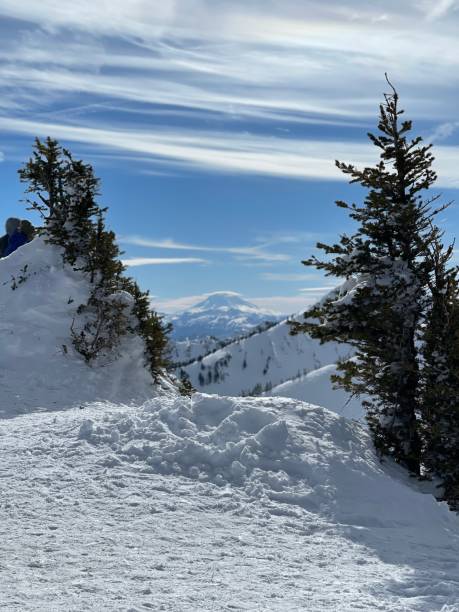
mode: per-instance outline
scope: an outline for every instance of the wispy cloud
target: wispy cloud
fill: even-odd
[[[210,263],[208,260],[199,258],[160,258],[138,257],[123,259],[122,262],[125,266],[132,267],[144,266],[157,265],[166,265],[189,264],[205,264]]]
[[[424,2],[426,14],[427,19],[433,21],[441,18],[447,15],[457,4],[457,0],[427,0],[427,2]]]
[[[443,141],[447,139],[453,135],[456,131],[459,126],[459,122],[445,122],[437,126],[431,134],[426,137],[427,142],[435,143]]]
[[[318,178],[334,180],[342,180],[342,175],[336,169],[332,160],[336,157],[362,163],[372,158],[370,146],[354,143],[283,139],[278,137],[266,137],[244,133],[236,134],[212,133],[193,130],[176,132],[112,130],[68,125],[61,123],[50,123],[0,117],[0,130],[40,136],[50,135],[56,138],[79,142],[106,148],[116,149],[149,155],[152,163],[159,162],[223,172],[250,174],[258,174],[302,178]]]
[[[322,294],[327,292],[334,288],[335,287],[337,283],[333,284],[313,287],[311,287],[302,288],[299,290],[303,293],[318,293]]]
[[[277,273],[267,272],[260,275],[263,280],[279,282],[295,282],[316,281],[321,279],[317,274],[299,273]]]
[[[219,113],[229,117],[247,116],[338,125],[365,121],[374,114],[376,96],[380,95],[383,73],[387,69],[396,80],[419,91],[427,83],[436,85],[435,92],[413,101],[417,111],[430,114],[441,106],[455,110],[451,74],[459,65],[455,2],[448,0],[400,3],[393,1],[368,3],[312,0],[306,3],[295,0],[285,0],[281,3],[258,0],[249,3],[236,0],[227,3],[204,0],[163,0],[152,12],[149,0],[111,0],[109,12],[103,3],[84,0],[74,3],[51,0],[2,0],[0,15],[23,20],[20,26],[5,31],[0,45],[2,98],[12,89],[11,103],[45,95],[59,98],[83,93],[99,103],[123,102],[173,106],[185,113],[190,110]],[[449,16],[439,32],[429,21]]]
[[[177,242],[171,239],[157,240],[136,236],[122,236],[119,240],[121,243],[126,244],[150,248],[177,250],[195,251],[230,254],[240,258],[244,258],[271,262],[280,261],[286,261],[290,260],[290,256],[285,254],[273,252],[266,250],[269,244],[263,245],[228,247],[188,244]]]
[[[283,313],[288,315],[304,311],[311,305],[316,302],[319,296],[313,296],[315,297],[300,295],[294,296],[270,296],[249,298],[251,302],[263,308]]]
[[[109,12],[104,3],[84,0],[74,3],[52,0],[2,0],[0,16],[20,20],[19,26],[10,20],[0,39],[0,130],[32,135],[36,133],[93,145],[108,153],[115,151],[148,157],[152,163],[172,168],[330,180],[342,178],[332,164],[334,157],[361,163],[372,158],[366,145],[348,139],[305,137],[306,124],[359,127],[359,137],[373,119],[384,87],[383,74],[386,69],[402,88],[403,99],[412,115],[433,120],[442,117],[446,127],[456,120],[456,85],[451,75],[459,70],[458,16],[454,0],[365,3],[286,0],[282,3],[261,1],[163,0],[152,12],[149,0],[111,0]],[[458,174],[440,150],[437,156],[443,186],[458,185]],[[249,121],[265,128],[248,134],[240,124]],[[298,126],[298,132],[280,131],[287,122]],[[449,128],[443,127],[433,136],[439,141]],[[443,18],[441,31],[430,22]],[[194,122],[192,130],[183,127]]]
[[[0,117],[0,130],[25,134],[53,137],[105,148],[116,149],[149,156],[152,163],[175,165],[196,169],[200,167],[210,170],[239,174],[256,174],[303,179],[347,180],[336,168],[332,160],[339,159],[362,166],[374,163],[376,158],[374,147],[367,143],[339,141],[304,140],[262,136],[243,133],[238,134],[206,133],[191,130],[178,132],[109,130],[87,127],[78,127],[57,123],[48,123]],[[459,146],[437,146],[435,150],[436,158],[435,164],[439,176],[438,185],[456,188],[459,184],[459,173],[457,165]]]

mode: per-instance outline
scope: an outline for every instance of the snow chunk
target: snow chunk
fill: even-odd
[[[84,420],[79,429],[79,438],[88,440],[91,439],[92,435],[94,431],[94,423],[91,419],[88,419]]]
[[[275,451],[282,451],[285,447],[288,435],[288,431],[286,423],[284,420],[280,420],[272,424],[267,425],[260,430],[255,437],[255,438],[260,444],[262,448]]]

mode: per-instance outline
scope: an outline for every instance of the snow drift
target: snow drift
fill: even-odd
[[[134,611],[148,609],[181,612],[192,610],[256,610],[267,612],[297,610],[355,612],[457,612],[459,537],[458,519],[396,466],[378,462],[365,428],[321,408],[286,398],[224,398],[202,395],[184,399],[170,393],[135,407],[96,402],[79,409],[24,414],[13,419],[0,419],[0,480],[2,484],[0,534],[0,608],[13,612],[60,610]]]
[[[135,412],[108,414],[100,420],[85,419],[79,430],[79,439],[107,448],[106,464],[135,463],[142,467],[142,473],[158,473],[185,477],[223,487],[240,487],[250,499],[259,501],[268,512],[296,514],[296,508],[321,514],[342,524],[403,529],[407,527],[426,528],[435,521],[453,529],[458,527],[456,518],[429,495],[424,495],[407,485],[408,479],[404,471],[389,462],[389,474],[374,452],[369,434],[365,428],[323,408],[286,398],[235,398],[196,394],[191,398],[165,397],[152,399]]]
[[[73,350],[70,335],[70,328],[78,306],[87,301],[90,288],[87,281],[82,274],[63,264],[60,248],[45,243],[43,239],[39,237],[0,261],[0,335],[1,341],[0,362],[0,415],[10,415],[33,408],[59,408],[97,399],[115,399],[120,402],[144,400],[154,394],[153,380],[144,363],[144,344],[140,338],[132,336],[123,338],[117,358],[100,364],[96,367],[89,367],[80,355]]]

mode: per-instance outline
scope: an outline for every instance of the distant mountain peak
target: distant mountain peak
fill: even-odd
[[[242,312],[247,312],[252,311],[261,315],[277,316],[279,314],[259,307],[245,299],[241,294],[229,291],[216,291],[207,295],[206,298],[183,312],[194,312],[210,310],[221,310],[230,309],[239,310]]]
[[[206,295],[204,299],[189,308],[169,317],[174,327],[173,336],[177,341],[187,338],[198,338],[208,336],[213,336],[220,339],[225,339],[244,334],[267,321],[278,321],[283,317],[277,313],[263,309],[248,301],[239,293],[231,291],[217,291]]]

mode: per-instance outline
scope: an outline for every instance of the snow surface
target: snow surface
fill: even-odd
[[[353,397],[349,394],[341,389],[334,389],[330,381],[331,376],[338,373],[335,363],[319,368],[297,378],[290,380],[275,387],[265,395],[288,397],[303,400],[307,398],[307,401],[313,404],[324,406],[336,413],[351,419],[364,420],[364,411],[362,405],[362,397]]]
[[[151,376],[144,366],[144,345],[140,338],[129,335],[123,339],[118,358],[91,369],[73,349],[70,336],[70,327],[77,308],[88,300],[89,286],[82,274],[63,264],[60,248],[45,243],[43,239],[38,237],[0,261],[0,415],[19,413],[39,406],[50,410],[53,406],[59,409],[98,399],[110,400],[116,398],[117,402],[143,401],[155,393]]]
[[[236,292],[213,292],[204,300],[189,308],[177,314],[167,317],[173,325],[172,337],[174,340],[195,339],[211,335],[219,339],[227,339],[242,335],[252,330],[267,321],[277,321],[282,318],[278,313],[260,308],[244,299]]]
[[[0,609],[10,612],[59,611],[139,611],[143,610],[194,611],[240,610],[277,611],[457,612],[459,608],[459,519],[408,479],[399,467],[378,462],[365,429],[329,411],[287,398],[222,398],[197,394],[192,400],[166,395],[152,399],[137,408],[101,403],[54,413],[32,413],[0,421],[0,475],[1,497],[0,546]]]

